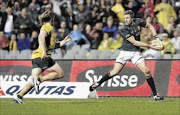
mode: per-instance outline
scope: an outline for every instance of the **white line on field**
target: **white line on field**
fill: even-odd
[[[81,101],[83,100],[79,101],[73,100],[72,101],[62,100],[57,100],[59,101],[55,100],[54,101],[46,100],[42,101],[38,100],[33,100],[35,101],[25,101],[26,104],[31,103],[41,103],[45,104],[52,103],[123,103],[121,102],[126,103],[132,103],[130,102],[135,103],[153,103],[158,102],[153,100],[154,101],[146,100],[148,101],[143,100],[145,101],[129,101],[131,100],[127,101],[129,100],[125,101],[110,101],[108,100],[104,101],[106,100],[102,101],[97,100],[95,101],[90,100],[84,101],[86,100]],[[12,101],[1,101],[1,104],[11,104],[14,102]]]

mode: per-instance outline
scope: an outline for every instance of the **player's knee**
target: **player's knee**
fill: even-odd
[[[58,78],[60,78],[64,77],[64,72],[62,71],[60,72],[58,72]]]
[[[150,75],[150,70],[147,66],[144,71],[145,75]]]
[[[117,75],[119,72],[120,71],[112,70],[110,73],[110,75],[111,77]]]
[[[32,79],[29,83],[29,86],[33,87],[34,85]]]

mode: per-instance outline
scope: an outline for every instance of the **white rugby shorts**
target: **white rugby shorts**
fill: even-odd
[[[135,65],[137,66],[140,62],[144,60],[144,58],[140,52],[138,51],[125,51],[121,50],[118,57],[116,59],[116,63],[120,63],[124,65],[126,65],[127,62],[130,61]]]

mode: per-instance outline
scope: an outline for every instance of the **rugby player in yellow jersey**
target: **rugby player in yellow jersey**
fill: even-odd
[[[34,86],[37,93],[39,90],[39,84],[44,81],[51,80],[63,77],[64,75],[64,73],[61,67],[53,60],[52,61],[51,55],[55,48],[57,48],[63,46],[65,43],[70,41],[71,39],[71,37],[69,35],[67,36],[61,41],[57,43],[56,41],[55,43],[55,38],[53,28],[53,20],[54,14],[50,11],[45,11],[39,18],[42,25],[38,39],[39,45],[38,49],[32,54],[32,62],[33,68],[31,73],[32,79],[32,81],[28,82],[20,92],[15,96],[14,101],[15,103],[22,104],[23,102],[23,96],[27,93],[28,93]],[[41,75],[44,70],[46,70],[51,73],[47,74],[49,75],[41,76]]]

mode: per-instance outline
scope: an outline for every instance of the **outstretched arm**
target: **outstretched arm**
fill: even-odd
[[[147,28],[150,29],[153,34],[154,38],[155,39],[159,40],[159,39],[156,32],[155,28],[149,23],[147,23]]]
[[[135,40],[134,36],[131,36],[131,37],[127,39],[127,40],[133,44],[134,46],[143,47],[149,47],[151,46],[147,44],[142,42],[138,41]]]
[[[56,42],[56,44],[55,48],[60,48],[61,47],[66,43],[70,41],[71,41],[71,39],[70,35],[68,35],[61,41]]]
[[[126,40],[130,41],[128,42],[130,42],[134,45],[140,47],[149,47],[153,49],[157,49],[151,44],[148,44],[138,41],[135,40],[134,36],[132,36]]]

